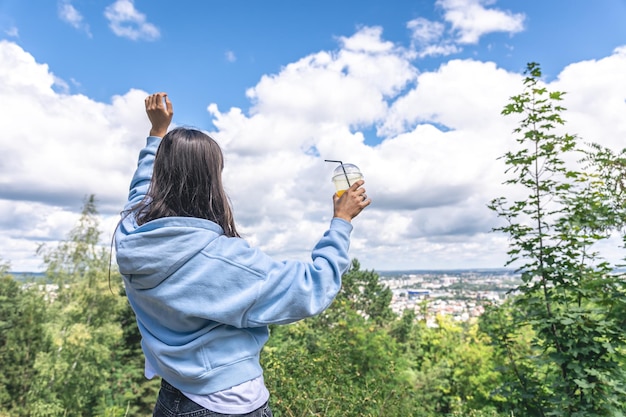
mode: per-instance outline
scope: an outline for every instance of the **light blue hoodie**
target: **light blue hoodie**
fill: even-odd
[[[268,325],[289,323],[319,314],[330,305],[340,289],[342,275],[349,266],[348,248],[352,224],[336,217],[312,252],[312,262],[278,261],[251,247],[242,239],[225,236],[220,226],[208,220],[185,217],[161,218],[138,226],[134,214],[122,218],[115,236],[118,267],[124,279],[128,299],[135,313],[142,340],[142,348],[147,360],[160,376],[182,391],[197,394],[207,394],[223,390],[260,376],[259,354],[269,335]],[[160,142],[159,137],[148,137],[146,147],[140,151],[138,166],[131,183],[126,211],[143,199],[149,186],[155,154]]]

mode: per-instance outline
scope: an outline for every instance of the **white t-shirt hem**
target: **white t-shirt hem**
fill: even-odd
[[[192,394],[180,391],[189,399],[199,405],[211,411],[223,414],[245,414],[256,410],[265,404],[269,398],[269,392],[265,386],[263,376],[258,377],[238,385],[215,393],[203,395]],[[158,375],[146,359],[145,364],[145,374],[146,378],[151,379]]]

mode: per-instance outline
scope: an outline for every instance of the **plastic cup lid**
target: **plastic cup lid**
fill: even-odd
[[[361,174],[360,170],[356,165],[348,163],[344,163],[342,169],[342,165],[337,166],[334,170],[333,172],[333,176],[340,175],[344,175],[344,168],[346,174]]]

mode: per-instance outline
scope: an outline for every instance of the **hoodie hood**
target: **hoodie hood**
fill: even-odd
[[[136,289],[149,289],[157,286],[203,249],[211,242],[223,234],[223,229],[215,223],[208,220],[184,217],[170,217],[154,220],[138,227],[132,215],[123,220],[116,234],[116,255],[120,273],[125,276],[131,286]]]

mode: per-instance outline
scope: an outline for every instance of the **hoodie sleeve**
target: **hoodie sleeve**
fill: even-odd
[[[331,222],[330,227],[316,245],[312,252],[312,262],[296,262],[292,261],[280,262],[270,261],[271,267],[266,270],[265,278],[259,288],[258,298],[244,318],[244,326],[251,327],[272,324],[284,324],[297,321],[309,317],[317,315],[329,307],[341,288],[341,278],[348,268],[350,263],[348,252],[352,227],[351,223],[335,217]]]
[[[161,140],[161,137],[149,136],[145,147],[140,151],[137,168],[132,178],[130,186],[128,201],[124,208],[126,211],[143,199],[147,192],[151,180],[153,169],[155,155]]]
[[[350,235],[353,226],[345,220],[334,218],[329,228],[313,249],[311,262],[285,261],[276,261],[258,249],[249,247],[242,238],[222,238],[209,245],[185,267],[185,284],[175,286],[186,294],[169,297],[170,303],[185,299],[184,306],[179,306],[194,315],[204,316],[218,322],[240,327],[257,327],[272,324],[286,324],[319,314],[331,304],[341,287],[341,277],[351,263],[348,254]],[[180,277],[181,270],[175,274]]]

